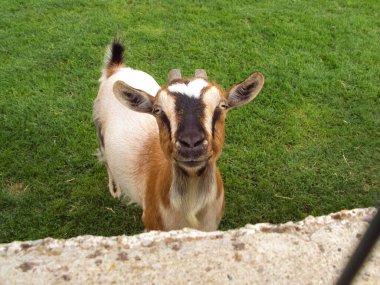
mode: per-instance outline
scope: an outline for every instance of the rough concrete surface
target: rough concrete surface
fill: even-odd
[[[249,225],[237,230],[213,232],[208,233],[187,229],[181,231],[163,232],[149,232],[134,236],[101,237],[91,236],[82,236],[66,240],[47,239],[25,242],[15,242],[8,244],[0,244],[0,284],[333,284],[337,278],[376,211],[373,207],[340,212],[320,217],[309,217],[300,222],[276,225],[268,224]],[[355,284],[380,284],[380,243],[378,242],[355,280]]]

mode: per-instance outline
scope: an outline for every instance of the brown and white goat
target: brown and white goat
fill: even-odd
[[[161,88],[151,76],[141,71],[131,69],[123,65],[123,47],[120,43],[114,42],[106,59],[99,92],[95,102],[93,115],[97,130],[102,158],[107,168],[109,179],[109,189],[114,198],[126,194],[131,201],[140,205],[143,210],[142,220],[147,230],[170,230],[188,227],[209,231],[217,229],[224,210],[224,192],[222,179],[216,162],[221,154],[224,141],[224,132],[226,113],[231,109],[249,102],[258,95],[264,83],[264,76],[257,71],[243,81],[233,86],[226,92],[217,84],[208,80],[204,70],[197,70],[193,79],[182,79],[179,70],[174,70],[169,73],[169,82]]]

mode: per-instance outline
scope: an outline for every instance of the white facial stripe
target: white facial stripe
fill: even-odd
[[[158,98],[158,103],[161,107],[161,108],[165,109],[166,104],[166,103],[169,99],[167,98],[170,97],[167,93],[167,92],[163,90],[161,91],[160,92]],[[165,111],[167,110],[163,110]]]
[[[210,109],[214,109],[218,106],[221,99],[219,92],[219,90],[214,86],[210,87],[205,93],[202,98],[204,103],[206,106],[212,108]]]
[[[173,93],[177,93],[186,94],[186,93],[188,90],[188,88],[186,84],[182,83],[175,83],[175,84],[168,86],[168,90]]]
[[[204,120],[205,128],[209,134],[212,134],[212,119],[215,109],[219,104],[221,98],[219,92],[217,88],[213,86],[203,95],[202,99],[206,107],[205,112]]]
[[[184,83],[176,83],[172,85],[169,86],[168,89],[171,92],[176,93],[180,93],[186,95],[190,97],[199,98],[200,96],[201,91],[203,88],[208,86],[208,82],[203,79],[199,78],[189,82],[187,85]]]
[[[159,94],[159,104],[167,116],[170,122],[171,130],[171,135],[173,139],[175,134],[175,133],[177,129],[177,120],[175,112],[175,101],[173,97],[169,95],[168,95],[166,91],[161,91]]]

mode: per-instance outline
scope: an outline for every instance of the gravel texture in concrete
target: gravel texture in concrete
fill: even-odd
[[[34,241],[0,244],[0,284],[333,284],[338,277],[375,213],[374,207],[340,212],[320,217],[309,217],[302,221],[277,225],[267,224],[248,225],[241,229],[206,233],[188,229],[169,232],[149,232],[134,236],[101,237],[93,236],[82,236],[66,240],[46,239]],[[355,284],[380,284],[380,245],[378,241],[366,263],[355,279]]]

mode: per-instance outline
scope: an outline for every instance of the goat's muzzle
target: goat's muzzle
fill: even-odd
[[[207,151],[208,149],[208,141],[203,137],[192,137],[187,139],[180,136],[176,144],[177,152],[177,156],[176,160],[179,165],[188,168],[194,168],[203,167],[208,162],[210,158]]]

